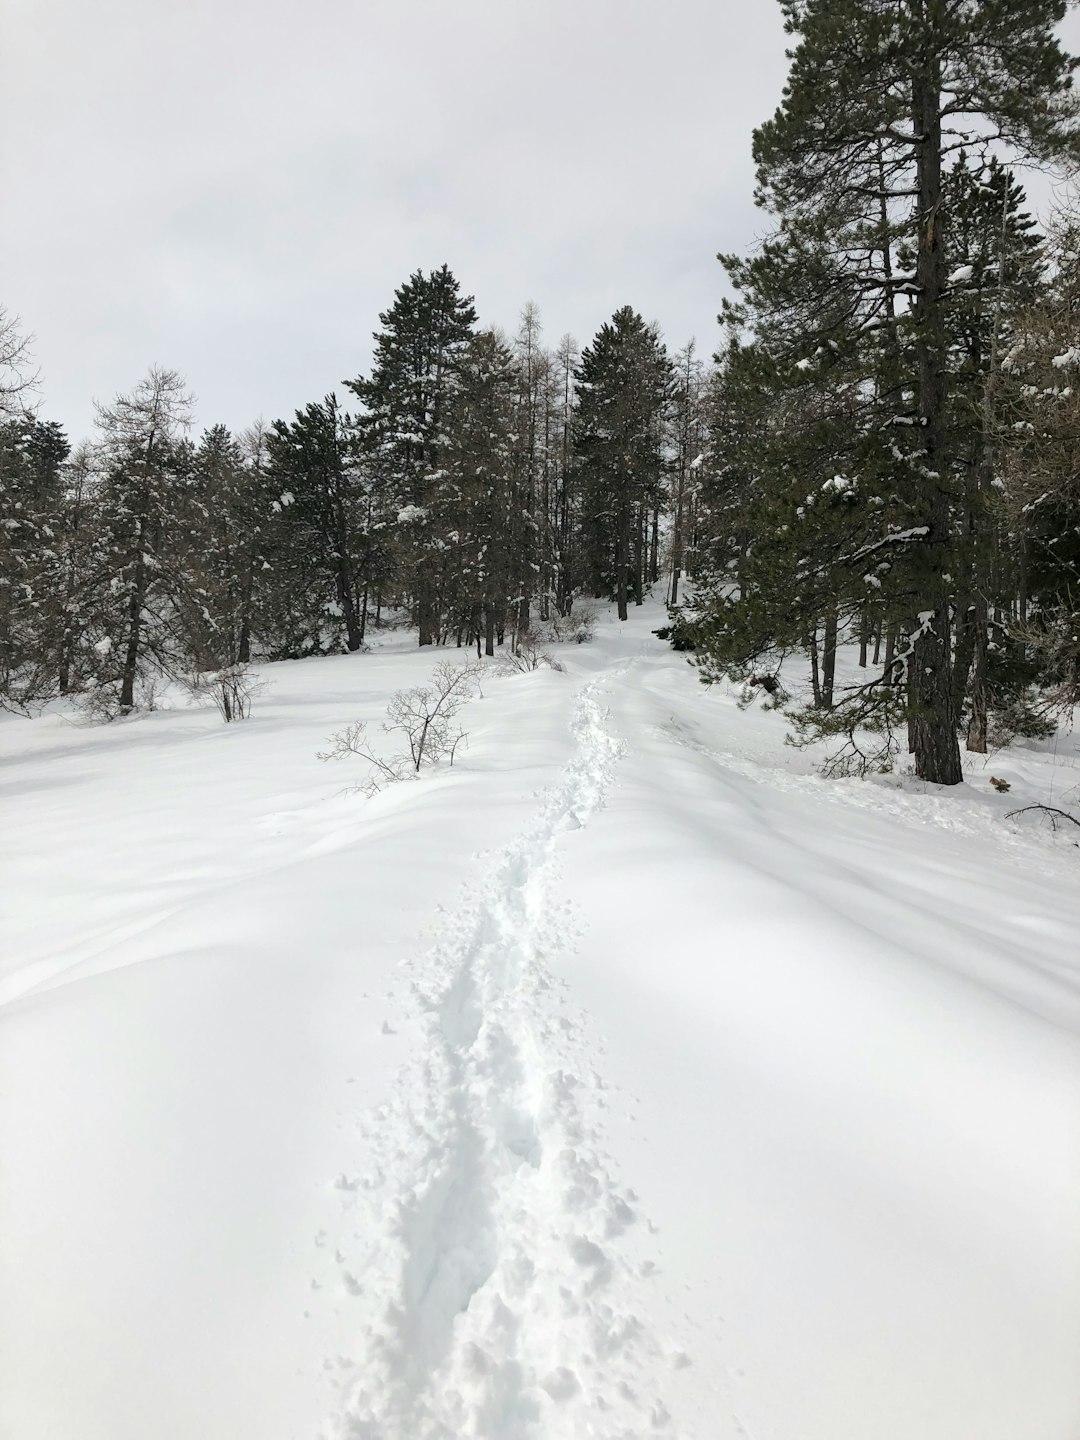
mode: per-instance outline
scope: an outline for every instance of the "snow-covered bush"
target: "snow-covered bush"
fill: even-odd
[[[546,637],[555,642],[573,641],[579,644],[590,642],[593,638],[597,616],[597,608],[587,602],[578,600],[573,602],[569,611],[565,616],[553,613],[545,625]]]
[[[499,673],[508,674],[528,673],[545,666],[561,672],[564,668],[543,646],[543,642],[534,631],[528,630],[519,637],[515,647],[508,647],[500,653],[495,668]]]

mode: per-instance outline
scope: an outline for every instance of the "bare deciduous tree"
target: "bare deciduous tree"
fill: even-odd
[[[0,419],[22,415],[30,409],[29,401],[37,387],[38,373],[32,369],[31,338],[23,331],[18,317],[10,314],[4,306],[0,304]]]

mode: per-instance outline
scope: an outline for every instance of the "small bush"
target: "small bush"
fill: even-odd
[[[370,772],[357,788],[369,796],[378,793],[387,784],[414,777],[422,770],[445,760],[452,766],[458,747],[468,739],[455,718],[477,691],[480,666],[475,660],[458,666],[443,660],[434,667],[431,684],[396,691],[387,708],[387,717],[381,727],[385,734],[398,736],[405,746],[387,757],[373,750],[364,722],[358,722],[331,736],[329,749],[318,754],[321,760],[341,759],[354,755],[368,762]]]
[[[526,631],[519,638],[515,648],[508,648],[499,655],[495,668],[499,673],[508,674],[528,673],[545,666],[561,672],[564,668],[549,652],[542,648],[543,642],[534,631]]]
[[[238,662],[214,672],[199,672],[188,678],[184,683],[189,694],[196,699],[210,698],[226,724],[249,718],[253,697],[263,689],[263,683],[256,680],[250,666]]]
[[[575,601],[565,616],[554,614],[546,623],[546,638],[554,642],[565,642],[572,641],[579,644],[586,643],[593,639],[597,615],[596,607],[582,601]]]

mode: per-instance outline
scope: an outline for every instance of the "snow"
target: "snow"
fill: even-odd
[[[365,799],[342,792],[360,775],[315,759],[332,731],[358,719],[376,725],[393,690],[425,680],[439,655],[382,635],[370,654],[266,666],[252,719],[226,728],[209,708],[185,706],[94,729],[59,715],[0,723],[5,814],[0,911],[0,1433],[15,1440],[219,1440],[645,1437],[777,1440],[1063,1440],[1080,1414],[1075,1338],[1080,1332],[1079,850],[1009,812],[1031,801],[1075,802],[1080,751],[1074,736],[971,758],[965,787],[940,792],[903,777],[825,782],[816,755],[784,747],[782,720],[711,687],[651,635],[664,613],[649,603],[622,626],[605,615],[592,644],[553,647],[566,671],[487,677],[463,718],[471,745],[453,768]]]

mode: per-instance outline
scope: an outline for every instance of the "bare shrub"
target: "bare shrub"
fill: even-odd
[[[252,668],[244,662],[235,662],[216,671],[195,672],[181,682],[189,694],[196,700],[210,699],[225,723],[232,723],[250,717],[253,698],[263,690],[265,683],[256,679]]]
[[[495,668],[499,673],[508,674],[528,673],[545,666],[561,672],[564,668],[550,653],[543,648],[543,640],[533,631],[524,631],[519,638],[515,647],[509,647],[503,651],[497,659]]]
[[[138,677],[134,705],[127,707],[121,704],[120,693],[113,678],[98,678],[72,697],[75,708],[84,723],[88,725],[107,724],[136,713],[151,713],[158,710],[167,678],[155,673],[148,673]]]
[[[386,757],[374,751],[364,723],[358,722],[331,736],[329,748],[317,757],[323,760],[343,759],[354,754],[369,763],[369,773],[357,788],[369,796],[379,792],[387,784],[410,778],[445,759],[451,767],[458,749],[468,738],[457,722],[458,713],[477,691],[480,666],[475,660],[459,666],[444,660],[434,667],[431,683],[397,691],[391,699],[381,728],[384,733],[399,737],[400,748]]]
[[[208,693],[225,723],[232,723],[249,717],[253,698],[264,688],[263,682],[257,681],[250,667],[246,664],[238,662],[217,671],[202,676],[202,693]]]
[[[118,689],[112,684],[92,684],[74,697],[74,706],[82,720],[88,725],[105,724],[116,720],[121,714]]]
[[[592,640],[598,613],[596,607],[584,601],[574,601],[565,617],[554,612],[546,623],[547,634],[545,638],[555,642],[564,642],[573,641],[579,644],[586,643]]]

